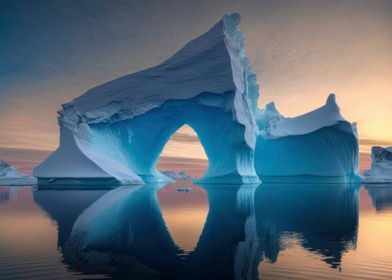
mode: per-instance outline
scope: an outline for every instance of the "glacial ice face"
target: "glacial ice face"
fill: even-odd
[[[371,169],[364,172],[363,182],[368,183],[392,183],[392,146],[384,148],[375,145],[372,149],[371,154],[372,160]]]
[[[330,94],[325,105],[306,114],[293,118],[286,118],[279,114],[274,104],[267,105],[265,109],[258,112],[256,120],[260,130],[255,151],[255,163],[256,171],[263,181],[270,180],[274,177],[289,176],[300,176],[301,180],[318,176],[329,177],[330,180],[343,180],[359,178],[358,157],[358,142],[355,124],[351,124],[341,116],[339,108],[335,100],[335,94]]]
[[[255,183],[260,182],[255,172],[253,159],[256,140],[257,126],[253,115],[256,111],[258,95],[258,86],[244,51],[244,37],[238,29],[240,18],[238,14],[226,15],[206,33],[190,42],[178,52],[160,65],[132,74],[120,78],[91,89],[71,102],[63,105],[63,109],[59,112],[60,138],[60,148],[36,169],[33,174],[40,178],[42,182],[48,182],[53,178],[114,178],[121,183],[166,182],[171,180],[156,170],[156,163],[164,146],[172,134],[184,124],[188,124],[196,131],[209,159],[208,172],[198,181],[208,183]],[[79,168],[84,165],[89,168]]]

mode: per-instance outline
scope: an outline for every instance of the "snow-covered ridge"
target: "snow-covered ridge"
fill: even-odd
[[[355,123],[350,123],[342,116],[334,94],[330,94],[325,104],[317,109],[302,115],[292,118],[287,118],[281,115],[276,108],[274,103],[270,103],[263,109],[258,111],[256,120],[259,130],[255,154],[255,163],[256,171],[263,181],[269,180],[274,181],[280,180],[284,176],[297,176],[299,181],[314,180],[329,177],[334,182],[341,182],[359,180],[358,140]]]
[[[306,135],[324,127],[329,127],[339,123],[340,122],[349,122],[340,114],[340,109],[336,101],[335,94],[330,94],[325,104],[319,108],[299,116],[291,118],[292,117],[282,117],[277,110],[274,103],[267,104],[266,108],[259,112],[258,119],[259,128],[263,131],[267,130],[267,137],[276,138],[297,135]],[[352,133],[356,135],[355,124],[352,124],[353,128]]]
[[[203,93],[223,94],[236,93],[231,108],[225,108],[232,111],[234,119],[246,127],[246,138],[249,144],[254,146],[255,140],[253,129],[254,123],[250,123],[249,119],[250,110],[256,110],[258,95],[258,86],[256,82],[256,76],[252,71],[244,49],[244,38],[238,27],[240,20],[239,14],[226,15],[207,32],[191,41],[166,61],[154,67],[121,77],[88,90],[85,94],[62,106],[63,108],[59,113],[59,123],[74,132],[78,130],[80,124],[110,123],[133,118],[161,105],[168,100],[183,100],[192,98]]]

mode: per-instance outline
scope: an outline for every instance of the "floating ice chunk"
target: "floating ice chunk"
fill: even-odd
[[[2,160],[0,160],[0,185],[18,186],[19,185],[33,185],[37,183],[37,182],[36,178],[30,175],[26,174],[22,174],[17,171],[16,167],[13,166]]]
[[[172,171],[162,171],[162,175],[163,174],[173,179],[173,180],[177,180],[179,179],[188,181],[192,181],[196,179],[196,177],[188,174],[184,171],[178,171],[180,172]]]
[[[362,181],[365,183],[392,183],[392,146],[384,148],[379,146],[373,146],[371,152],[372,162],[371,169],[365,171],[364,176]]]
[[[177,191],[182,192],[190,192],[191,190],[191,188],[189,187],[180,187],[182,188],[177,188]]]

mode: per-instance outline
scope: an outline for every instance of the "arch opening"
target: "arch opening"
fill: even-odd
[[[157,160],[156,169],[177,182],[168,185],[158,191],[158,199],[163,219],[173,241],[180,249],[183,254],[188,254],[193,251],[196,247],[205,224],[207,215],[209,210],[207,193],[203,188],[192,183],[194,180],[203,176],[206,172],[208,168],[208,157],[202,144],[199,139],[195,130],[189,124],[183,124],[173,133],[165,144]]]
[[[204,149],[194,129],[187,124],[184,124],[173,133],[168,140],[159,156],[156,167],[158,171],[162,172],[166,175],[174,176],[181,176],[177,179],[188,179],[190,180],[202,177],[205,173],[208,167],[208,158]]]

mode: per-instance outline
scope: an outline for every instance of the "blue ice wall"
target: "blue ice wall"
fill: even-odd
[[[271,138],[258,137],[255,154],[255,168],[262,181],[275,180],[267,177],[294,176],[317,176],[330,177],[337,180],[358,179],[359,174],[358,165],[358,145],[356,137],[350,132],[351,128],[351,124],[344,122],[339,122],[336,125],[322,128],[311,133],[304,135],[289,136],[275,139]]]

